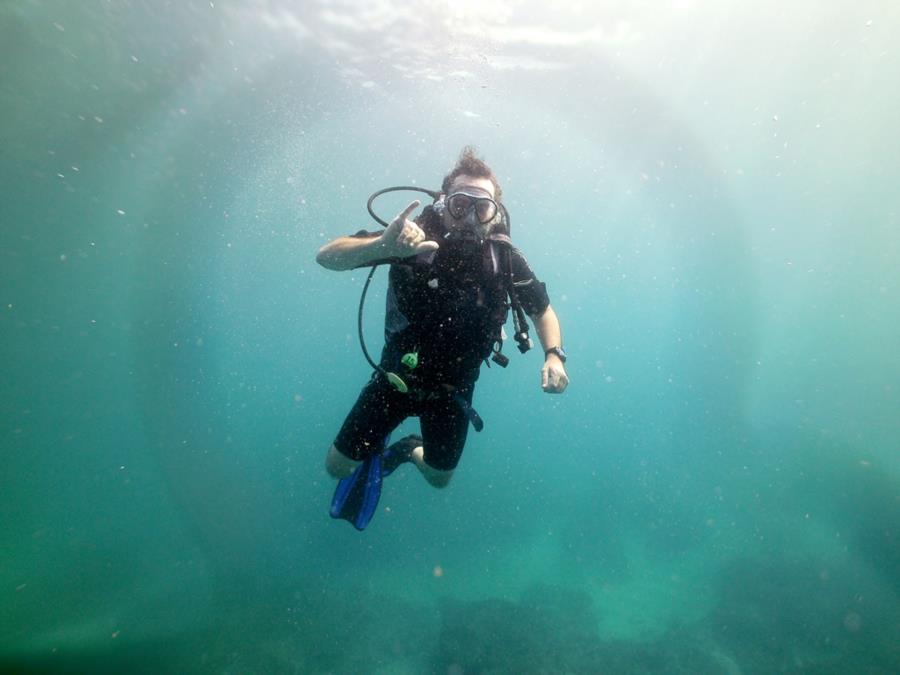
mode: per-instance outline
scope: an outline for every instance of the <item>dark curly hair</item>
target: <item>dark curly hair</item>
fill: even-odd
[[[461,175],[471,176],[477,178],[485,178],[490,180],[494,187],[494,197],[497,202],[501,202],[502,191],[496,176],[487,164],[477,156],[475,146],[465,146],[462,150],[455,166],[443,179],[441,190],[446,194],[455,179]]]

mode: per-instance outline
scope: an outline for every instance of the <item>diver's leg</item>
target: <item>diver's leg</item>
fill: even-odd
[[[349,476],[361,462],[352,459],[340,452],[333,443],[326,454],[325,468],[329,475],[334,478],[339,479]]]
[[[447,487],[462,454],[466,440],[469,422],[468,417],[456,401],[449,397],[442,397],[435,400],[426,402],[421,410],[420,419],[424,444],[413,451],[412,459],[430,485],[439,488]],[[471,402],[474,384],[467,388],[459,391],[470,404]]]
[[[424,448],[421,446],[415,449],[411,456],[412,460],[429,484],[437,488],[442,488],[448,485],[453,475],[454,470],[442,470],[436,469],[427,464],[424,458]]]
[[[441,488],[447,486],[453,474],[453,470],[445,471],[433,468],[425,461],[424,452],[424,447],[420,445],[413,449],[410,455],[410,459],[423,475],[428,483],[435,487]]]
[[[372,455],[383,451],[386,437],[399,425],[408,414],[403,395],[397,392],[381,377],[376,375],[366,384],[344,422],[336,438],[327,453],[325,463],[326,470],[332,477],[340,479],[350,475],[361,462]]]

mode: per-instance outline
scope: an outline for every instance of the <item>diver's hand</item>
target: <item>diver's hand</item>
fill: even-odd
[[[569,379],[562,361],[554,354],[548,354],[541,372],[542,382],[542,389],[547,393],[562,393],[567,387],[569,383]]]
[[[380,244],[387,257],[394,257],[405,258],[425,252],[438,250],[439,246],[438,242],[427,240],[423,230],[414,222],[406,218],[420,205],[420,200],[415,200],[394,219],[380,236]]]

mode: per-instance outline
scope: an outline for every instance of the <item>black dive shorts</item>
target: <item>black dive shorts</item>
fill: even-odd
[[[433,397],[423,397],[412,392],[404,394],[397,391],[381,376],[376,374],[365,386],[342,426],[334,442],[335,447],[344,455],[354,460],[360,461],[384,449],[387,436],[407,417],[416,416],[420,418],[425,463],[436,470],[447,471],[455,469],[462,454],[467,435],[469,420],[459,403],[450,395],[443,394]],[[475,383],[456,390],[471,404]]]

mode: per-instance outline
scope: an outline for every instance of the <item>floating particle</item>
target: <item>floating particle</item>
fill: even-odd
[[[844,617],[843,624],[847,631],[853,633],[858,632],[862,626],[862,618],[857,612],[850,612]]]

